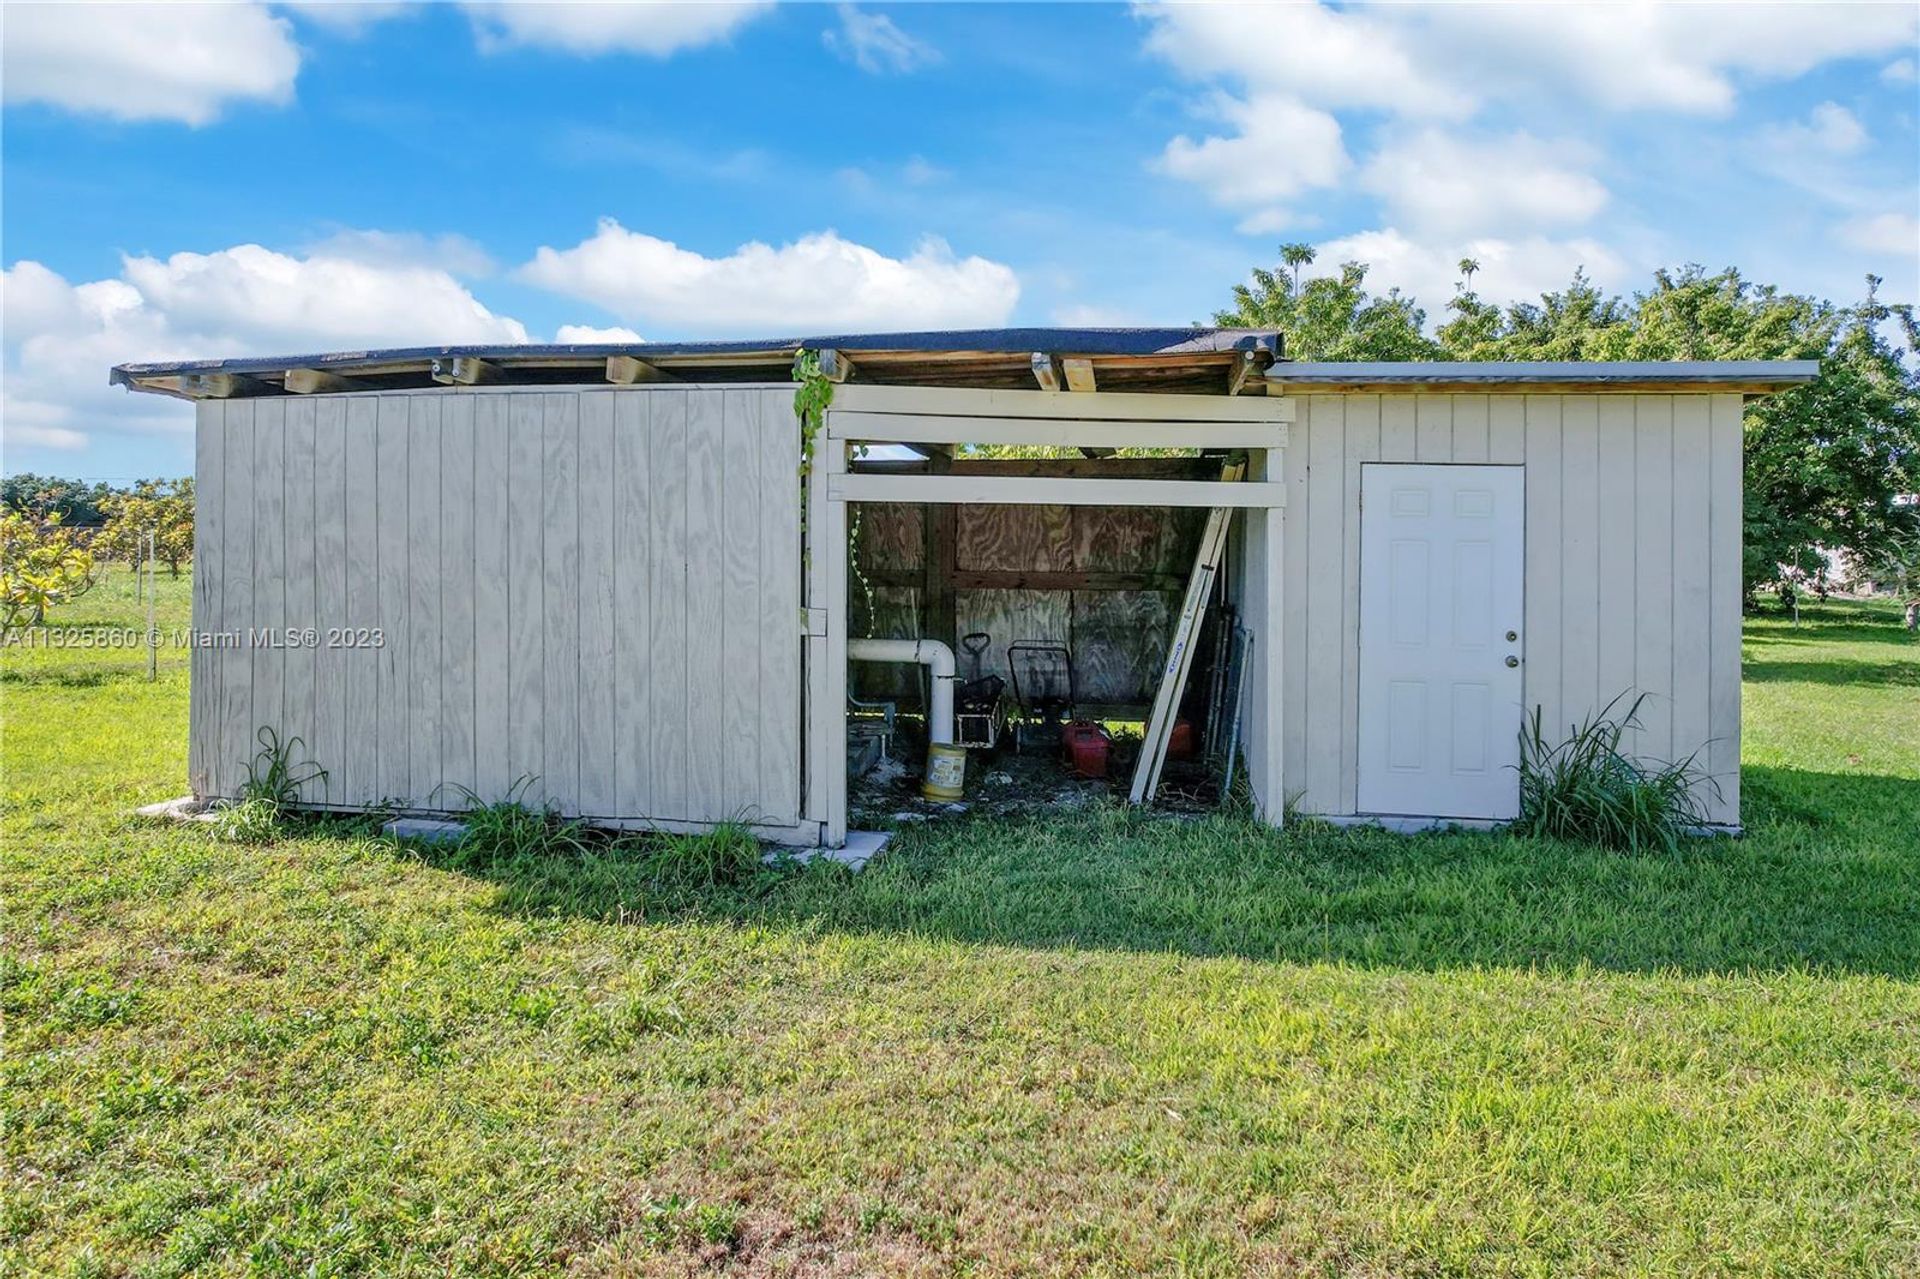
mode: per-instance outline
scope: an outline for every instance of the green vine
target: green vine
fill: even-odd
[[[797,384],[793,402],[794,412],[801,425],[802,439],[800,473],[803,483],[812,471],[817,437],[824,424],[825,414],[832,401],[834,384],[822,373],[818,351],[802,350],[794,358],[793,377]]]
[[[799,472],[803,489],[801,516],[803,540],[809,532],[807,505],[803,491],[813,472],[818,441],[834,394],[834,384],[822,371],[819,352],[803,349],[796,354],[793,365],[793,379],[797,383],[792,406],[801,427],[801,458]],[[860,510],[854,508],[848,522],[849,573],[863,595],[870,618],[873,610],[872,585],[862,569],[859,551],[863,521]],[[807,553],[806,566],[810,568],[810,549]]]

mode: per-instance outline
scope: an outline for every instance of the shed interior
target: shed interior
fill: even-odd
[[[975,504],[854,503],[850,508],[848,634],[856,639],[936,639],[954,651],[961,710],[975,715],[968,742],[967,798],[994,808],[1036,808],[1083,803],[1104,793],[1124,797],[1177,625],[1207,513],[1192,507]],[[911,662],[855,662],[849,669],[849,792],[854,824],[933,804],[920,794],[931,690],[927,667]],[[1223,799],[1235,679],[1234,616],[1224,564],[1209,595],[1160,799],[1178,807],[1212,806]],[[1230,455],[1217,451],[1159,449],[1091,459],[1072,449],[1021,449],[1016,457],[963,446],[957,450],[888,448],[848,459],[852,473],[1217,481]],[[980,728],[980,705],[990,694],[1000,712]]]

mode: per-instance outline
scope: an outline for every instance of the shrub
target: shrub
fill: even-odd
[[[1714,783],[1694,767],[1694,755],[1676,763],[1640,762],[1621,753],[1620,742],[1627,729],[1635,727],[1644,692],[1617,719],[1613,713],[1625,694],[1619,695],[1577,727],[1565,741],[1550,745],[1544,737],[1539,707],[1521,731],[1520,816],[1509,829],[1515,834],[1580,842],[1637,852],[1647,850],[1675,853],[1681,840],[1708,820],[1697,796]]]
[[[0,626],[9,631],[19,626],[42,626],[48,609],[82,596],[95,582],[95,559],[77,530],[64,524],[57,512],[40,518],[9,512],[0,517]]]

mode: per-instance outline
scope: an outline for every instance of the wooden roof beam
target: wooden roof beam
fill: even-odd
[[[270,394],[275,390],[269,383],[245,373],[186,373],[179,378],[180,393],[193,399],[215,399],[238,398]]]
[[[1244,350],[1232,368],[1228,391],[1228,396],[1238,396],[1245,391],[1250,381],[1254,382],[1255,391],[1261,390],[1260,384],[1254,380],[1263,370],[1265,365],[1261,359],[1259,353],[1253,350]]]
[[[1070,391],[1081,393],[1090,393],[1098,390],[1092,359],[1083,358],[1064,358],[1060,362],[1067,387]]]
[[[377,388],[364,380],[317,369],[305,368],[289,368],[284,375],[284,385],[286,392],[294,394],[339,393],[372,390]]]
[[[487,361],[471,357],[434,358],[430,366],[430,377],[439,384],[467,386],[498,382],[504,379],[500,366]]]
[[[1055,392],[1062,390],[1066,383],[1059,358],[1047,352],[1034,352],[1031,357],[1031,365],[1036,382],[1041,390]]]
[[[831,348],[819,350],[819,366],[823,376],[833,383],[845,383],[856,375],[855,365],[843,352]]]
[[[630,355],[617,355],[606,358],[605,377],[608,382],[620,385],[631,385],[658,382],[669,382],[680,380],[655,364]]]

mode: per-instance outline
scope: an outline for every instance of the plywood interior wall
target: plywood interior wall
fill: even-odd
[[[1150,702],[1206,512],[1182,509],[991,505],[962,505],[954,509],[954,623],[951,633],[934,636],[955,647],[963,677],[973,668],[959,646],[959,637],[980,630],[993,636],[981,672],[1010,678],[1006,646],[1017,641],[1052,641],[1071,647],[1080,699],[1090,703],[1138,705]],[[905,503],[857,507],[860,530],[857,547],[861,571],[852,587],[853,633],[886,637],[915,637],[929,634],[931,622],[925,582],[926,508]],[[855,664],[855,695],[915,700],[920,696],[918,674],[901,666]],[[1047,585],[1040,575],[1062,575],[1081,584],[1070,586]]]

